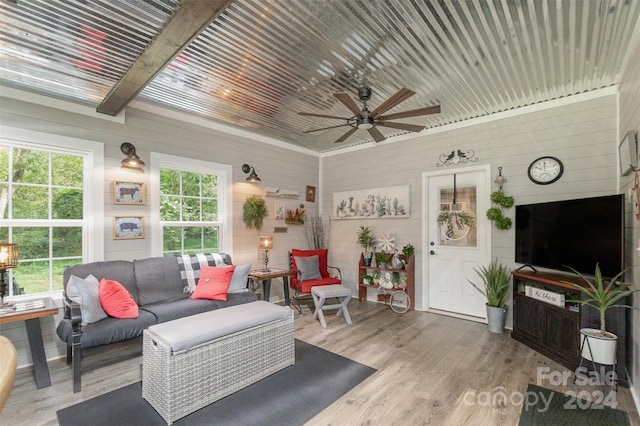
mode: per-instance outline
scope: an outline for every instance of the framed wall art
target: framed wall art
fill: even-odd
[[[619,146],[619,155],[621,175],[625,176],[631,173],[632,171],[637,170],[638,162],[638,151],[635,131],[628,131]]]
[[[114,204],[129,205],[145,205],[145,187],[144,183],[138,182],[132,182],[114,181],[113,186],[114,184],[113,190]]]
[[[113,218],[113,240],[139,239],[144,239],[144,221],[142,216],[119,216]]]
[[[315,202],[316,194],[316,187],[312,186],[306,186],[306,201],[309,202]]]
[[[280,203],[275,203],[274,206],[274,212],[275,220],[285,220],[286,212],[286,208],[284,204]]]
[[[410,199],[410,189],[409,185],[399,186],[333,193],[333,215],[334,219],[355,219],[368,218],[372,219],[383,218],[410,218],[410,212],[409,207]]]
[[[299,199],[299,192],[296,190],[292,190],[280,188],[266,187],[265,190],[265,196],[268,197],[280,198],[293,199]]]

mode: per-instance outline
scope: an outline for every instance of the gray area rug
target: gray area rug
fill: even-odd
[[[296,363],[252,385],[207,406],[175,422],[176,425],[302,425],[377,370],[296,339],[295,343]],[[56,412],[60,426],[134,425],[139,426],[166,424],[157,412],[141,396],[141,381]]]
[[[587,401],[564,395],[563,393],[551,390],[531,384],[529,384],[527,390],[527,396],[523,399],[538,402],[528,406],[524,403],[518,426],[540,426],[544,425],[563,426],[580,426],[584,425],[595,426],[631,425],[627,412],[605,406],[593,406]]]

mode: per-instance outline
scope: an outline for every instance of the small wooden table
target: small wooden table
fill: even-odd
[[[40,318],[56,315],[59,309],[51,297],[46,297],[29,302],[16,302],[16,306],[22,303],[34,303],[40,301],[44,302],[44,307],[22,310],[14,310],[8,311],[4,307],[0,312],[0,324],[9,323],[20,321],[25,321],[30,350],[33,362],[36,385],[38,389],[50,386],[51,383],[42,334]]]
[[[262,269],[257,269],[249,271],[248,277],[255,282],[261,282],[263,287],[263,300],[269,301],[270,293],[271,279],[278,278],[282,278],[285,301],[285,306],[290,306],[289,285],[289,276],[293,274],[293,271],[286,269],[270,268],[266,271]]]

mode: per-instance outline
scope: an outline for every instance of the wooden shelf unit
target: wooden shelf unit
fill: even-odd
[[[407,276],[406,287],[405,291],[410,299],[410,305],[409,310],[413,310],[415,306],[415,255],[411,256],[407,259],[404,255],[400,254],[400,258],[406,262],[406,266],[405,269],[395,269],[366,266],[364,263],[364,259],[363,254],[361,254],[358,267],[358,295],[359,301],[366,300],[368,289],[377,289],[380,287],[376,285],[366,285],[362,284],[363,275],[370,275],[370,272],[375,271],[397,273]],[[385,297],[387,302],[390,294]],[[389,291],[395,291],[395,289]]]
[[[582,280],[574,275],[551,272],[533,271],[513,271],[513,323],[512,338],[528,346],[573,371],[578,367],[580,360],[580,328],[599,328],[599,314],[594,308],[566,302],[565,307],[558,306],[526,296],[524,288],[527,284],[542,289],[565,294],[565,299],[582,299],[584,295],[561,281],[568,281],[580,284]],[[617,373],[620,385],[629,385],[625,369],[629,361],[630,351],[626,337],[629,332],[630,322],[626,308],[612,308],[606,314],[607,330],[618,335],[617,358]]]

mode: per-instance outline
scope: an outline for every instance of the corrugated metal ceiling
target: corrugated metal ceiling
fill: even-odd
[[[340,144],[333,143],[350,128],[342,127],[314,133],[304,131],[347,123],[336,119],[300,116],[299,111],[343,117],[354,115],[332,94],[347,91],[360,107],[356,92],[365,79],[374,92],[368,104],[372,110],[405,86],[417,93],[391,110],[389,114],[440,104],[442,113],[394,120],[429,128],[617,84],[625,55],[640,14],[640,0],[410,0],[364,1],[332,0],[236,0],[143,89],[136,99],[243,128],[321,152],[371,141],[371,135],[361,128]],[[5,0],[0,5],[0,83],[97,108],[131,65],[156,36],[180,4],[178,0],[19,0],[15,3]],[[407,132],[399,129],[379,127],[386,138]]]

